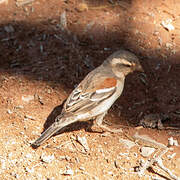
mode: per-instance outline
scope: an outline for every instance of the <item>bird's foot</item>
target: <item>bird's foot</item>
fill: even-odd
[[[88,126],[87,131],[95,133],[104,133],[104,130],[97,125],[96,124],[92,124],[94,125]]]
[[[111,128],[105,125],[101,124],[102,125],[93,124],[93,126],[89,127],[89,129],[91,132],[98,133],[103,133],[107,131],[113,133],[122,133],[123,132],[122,128]]]
[[[122,133],[123,132],[122,128],[111,128],[105,125],[102,124],[98,126],[100,127],[100,128],[106,131],[113,133]]]

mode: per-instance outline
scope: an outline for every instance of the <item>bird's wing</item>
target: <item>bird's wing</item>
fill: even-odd
[[[115,92],[117,84],[117,80],[113,77],[104,76],[100,75],[97,75],[93,76],[87,76],[71,94],[68,98],[64,106],[64,110],[67,112],[77,113],[82,112],[86,112],[92,109],[99,104],[99,103],[113,95]]]

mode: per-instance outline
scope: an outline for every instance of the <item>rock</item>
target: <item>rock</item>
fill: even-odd
[[[110,51],[112,49],[110,48],[106,48],[105,46],[104,51]]]
[[[65,171],[64,174],[67,175],[73,175],[74,173],[72,169],[69,169]]]
[[[79,167],[80,170],[85,171],[85,168],[83,167]]]
[[[28,103],[30,101],[34,100],[34,96],[30,95],[26,95],[28,96],[22,96],[22,99],[23,101]]]
[[[161,24],[164,28],[165,29],[168,31],[171,31],[175,29],[173,25],[172,24],[172,19],[165,19],[167,20],[163,20],[161,23]]]
[[[143,147],[139,150],[141,151],[141,155],[144,157],[149,157],[153,152],[154,154],[155,148],[147,147]]]
[[[24,156],[28,159],[32,159],[33,158],[32,154],[29,153]]]
[[[151,146],[154,147],[154,146],[159,148],[163,148],[164,149],[168,147],[166,146],[165,145],[154,140],[150,137],[146,135],[140,135],[136,132],[134,136],[133,134],[133,137],[137,143],[143,144],[147,146]]]
[[[25,107],[21,105],[17,105],[19,106],[15,106],[15,109],[23,109]]]
[[[174,146],[179,146],[178,141],[176,140],[174,140]]]
[[[46,163],[50,163],[55,159],[54,155],[46,155],[42,154],[40,158],[41,158],[42,161]]]
[[[25,118],[33,120],[35,120],[35,117],[29,115],[25,115]]]
[[[169,137],[171,138],[168,138],[168,146],[179,146],[178,141],[173,139],[173,137]]]
[[[107,132],[103,132],[101,135],[102,137],[106,137],[110,135],[112,133],[105,131]]]
[[[63,175],[73,175],[74,174],[73,170],[69,167],[66,167],[66,170],[62,172],[59,172]]]
[[[171,138],[168,138],[168,146],[173,146],[173,137],[169,137]]]
[[[31,169],[27,167],[26,166],[25,171],[29,173],[33,173],[34,172],[34,168],[31,168]]]
[[[31,3],[35,0],[16,0],[16,6],[18,7],[26,5]]]
[[[51,90],[49,88],[47,91],[48,94],[51,94]]]
[[[123,146],[127,148],[128,149],[130,149],[136,145],[133,141],[128,140],[124,139],[123,140],[122,138],[118,141],[123,144]]]
[[[13,113],[9,108],[7,111],[8,114],[12,114]]]
[[[109,171],[108,174],[109,175],[113,176],[115,174],[111,171]]]
[[[89,148],[85,135],[84,137],[76,136],[76,140],[83,146],[86,152],[90,151],[89,150]]]

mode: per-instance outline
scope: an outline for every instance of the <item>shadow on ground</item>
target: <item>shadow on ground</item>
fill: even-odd
[[[53,23],[51,19],[37,23],[21,22],[5,22],[0,24],[0,47],[1,51],[0,56],[0,68],[1,74],[6,73],[13,75],[23,76],[30,80],[45,81],[53,87],[60,83],[62,87],[70,92],[85,76],[89,72],[103,62],[105,58],[118,49],[123,48],[134,52],[140,59],[145,71],[145,75],[143,76],[136,73],[127,77],[124,90],[122,96],[112,108],[111,113],[117,117],[118,112],[121,111],[121,117],[131,123],[135,125],[144,114],[157,113],[165,113],[169,115],[171,122],[180,126],[178,119],[179,119],[180,97],[179,93],[180,85],[180,80],[178,77],[180,70],[180,65],[171,61],[171,57],[165,60],[160,57],[160,53],[156,54],[157,49],[151,48],[142,51],[136,43],[137,37],[129,33],[128,29],[132,29],[132,24],[127,24],[126,19],[121,18],[119,22],[116,21],[117,30],[109,28],[105,30],[103,25],[95,23],[91,28],[87,26],[83,28],[77,24],[70,24],[69,29],[63,29],[57,22],[58,16]],[[61,107],[56,107],[49,116],[44,126],[46,129],[52,120],[60,111]],[[14,30],[7,32],[4,27],[12,26]],[[143,36],[137,36],[143,39]]]

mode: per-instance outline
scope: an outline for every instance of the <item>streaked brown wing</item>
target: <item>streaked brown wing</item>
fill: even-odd
[[[67,112],[79,113],[80,111],[85,112],[86,112],[92,109],[100,103],[100,102],[109,97],[114,93],[116,89],[117,81],[114,77],[105,77],[93,78],[92,77],[91,82],[89,77],[87,77],[88,79],[89,84],[86,83],[86,85],[84,82],[86,79],[83,80],[75,90],[71,93],[66,102],[64,106],[64,110]]]

